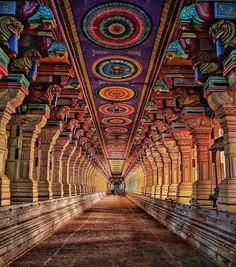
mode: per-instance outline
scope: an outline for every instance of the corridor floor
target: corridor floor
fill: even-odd
[[[99,202],[89,210],[83,213],[53,234],[9,266],[53,266],[104,267],[124,267],[128,266],[133,267],[176,267],[180,266],[187,267],[211,267],[215,265],[210,262],[175,235],[173,234],[147,214],[136,206],[125,197],[109,196]]]

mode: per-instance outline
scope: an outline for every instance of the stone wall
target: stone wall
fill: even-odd
[[[17,257],[51,234],[63,225],[83,211],[91,207],[104,196],[103,192],[89,195],[68,197],[29,204],[15,205],[0,208],[0,266],[5,266]]]
[[[178,235],[194,248],[217,264],[219,266],[236,266],[236,214],[220,212],[219,211],[200,208],[174,202],[169,202],[139,194],[130,193],[126,196],[137,205],[148,213],[172,231]]]

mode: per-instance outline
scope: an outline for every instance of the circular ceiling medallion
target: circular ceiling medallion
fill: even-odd
[[[106,132],[111,133],[124,133],[128,132],[128,129],[124,127],[109,127],[105,129]]]
[[[142,70],[142,68],[141,64],[137,61],[133,59],[127,57],[117,56],[112,56],[96,60],[92,66],[92,70],[95,75],[100,78],[109,81],[125,81],[136,78],[137,77],[141,74]]]
[[[132,100],[133,99],[138,96],[138,91],[134,88],[130,86],[114,85],[110,85],[112,86],[103,86],[98,88],[95,93],[97,97],[98,97],[104,100],[115,101],[119,102]]]
[[[121,140],[119,139],[125,140],[129,138],[129,135],[125,134],[119,135],[121,134],[115,134],[117,133],[113,134],[107,134],[106,137],[107,140],[112,140],[116,139]]]
[[[84,33],[87,38],[96,44],[106,48],[115,49],[126,49],[140,44],[147,39],[151,31],[151,19],[145,11],[139,7],[133,4],[122,2],[114,2],[108,3],[100,4],[90,9],[84,17],[82,21],[82,28]]]
[[[106,118],[102,119],[102,123],[107,124],[105,125],[109,125],[124,126],[129,125],[133,121],[127,118],[119,117],[115,117],[113,118]]]
[[[134,107],[131,106],[126,104],[120,103],[116,103],[118,104],[106,104],[99,107],[99,111],[106,115],[116,116],[125,115],[131,115],[134,111]]]
[[[124,140],[111,140],[107,142],[110,144],[117,145],[124,144],[127,142]]]

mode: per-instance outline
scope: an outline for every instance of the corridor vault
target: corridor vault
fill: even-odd
[[[0,1],[0,266],[5,266],[86,210],[113,191],[128,196],[119,203],[135,203],[209,259],[218,266],[236,266],[236,82],[236,1],[148,0],[109,1],[105,0],[56,0],[14,1]],[[111,196],[105,202],[113,201]]]

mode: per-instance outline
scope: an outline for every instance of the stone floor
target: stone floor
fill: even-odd
[[[102,200],[92,208],[82,214],[35,247],[11,264],[10,266],[55,266],[102,267],[124,267],[128,266],[135,267],[172,267],[176,267],[180,266],[185,267],[210,267],[215,266],[175,235],[170,232],[151,217],[136,206],[125,197],[110,196]]]

